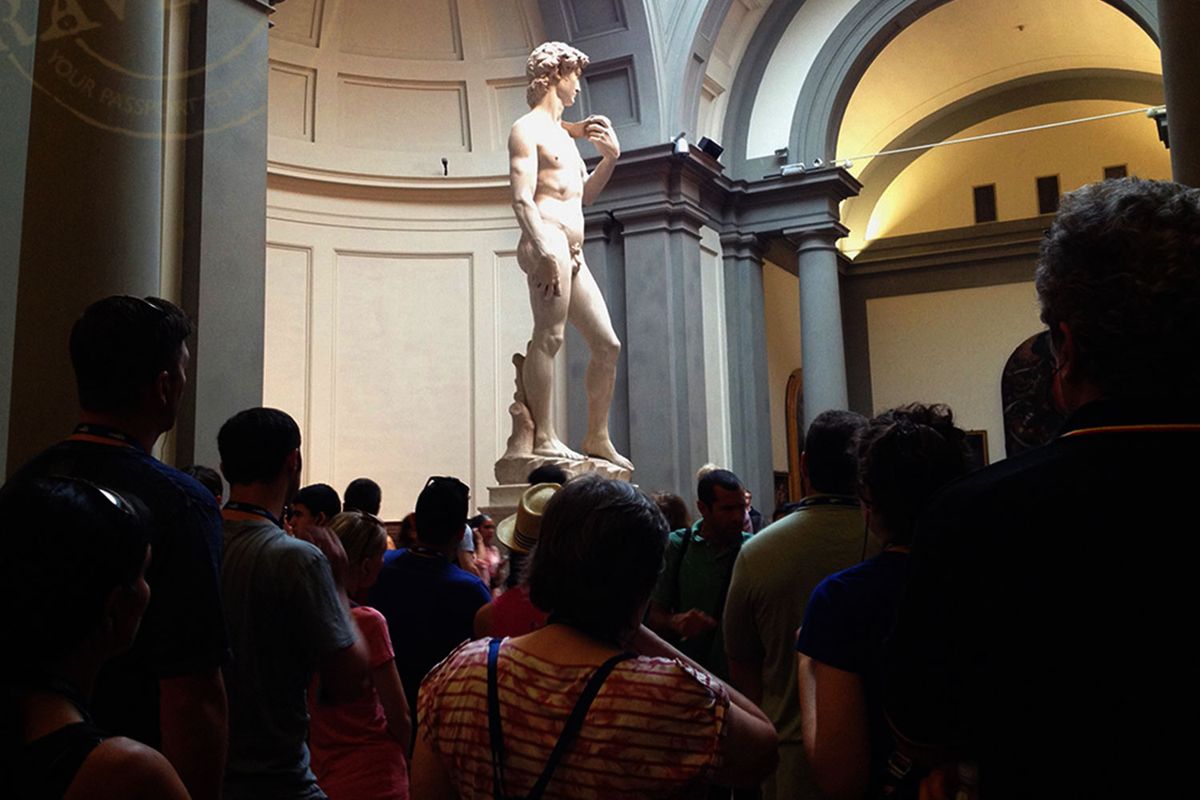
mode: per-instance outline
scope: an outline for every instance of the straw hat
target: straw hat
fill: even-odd
[[[524,554],[528,553],[538,541],[542,516],[547,503],[561,486],[555,483],[540,483],[527,488],[522,495],[515,514],[504,519],[497,525],[496,537],[513,552]]]

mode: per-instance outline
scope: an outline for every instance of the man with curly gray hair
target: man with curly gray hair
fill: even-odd
[[[604,300],[583,256],[584,223],[582,205],[590,205],[611,177],[621,150],[611,121],[597,114],[577,123],[563,122],[563,111],[575,102],[588,56],[561,42],[547,42],[534,49],[527,62],[529,112],[514,122],[509,138],[510,174],[514,210],[522,233],[515,257],[527,278],[535,326],[521,370],[525,399],[534,427],[532,455],[553,459],[580,460],[585,456],[569,448],[556,434],[552,417],[553,361],[562,344],[568,319],[579,331],[591,352],[584,382],[588,398],[588,426],[582,449],[585,454],[607,460],[623,470],[632,470],[632,464],[616,450],[608,432],[608,416],[613,393],[620,343],[613,328]],[[598,166],[589,174],[572,138],[588,138],[602,156]]]
[[[913,571],[890,644],[889,719],[914,753],[947,758],[928,785],[951,790],[956,775],[976,780],[979,797],[1174,795],[1189,777],[1193,737],[1174,724],[1196,706],[1197,690],[1186,647],[1194,620],[1195,565],[1200,552],[1191,502],[1200,480],[1194,456],[1200,443],[1200,191],[1173,183],[1129,179],[1092,184],[1066,195],[1042,246],[1036,288],[1055,357],[1054,401],[1068,416],[1062,435],[1047,445],[1004,460],[953,484],[932,503],[919,520],[912,547]]]

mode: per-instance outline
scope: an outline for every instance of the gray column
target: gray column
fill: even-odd
[[[617,214],[624,228],[625,300],[627,337],[623,347],[628,359],[630,457],[636,467],[633,480],[646,490],[670,490],[688,499],[694,492],[694,471],[707,460],[707,428],[701,291],[699,219],[690,217],[670,202],[661,202]]]
[[[606,210],[585,213],[584,258],[600,289],[618,338],[624,344],[627,339],[626,326],[624,256],[620,226]],[[577,447],[587,435],[587,395],[584,389],[586,370],[591,352],[574,326],[568,325],[566,336],[568,428],[567,445]],[[629,454],[628,350],[623,346],[618,360],[616,380],[609,418],[610,437],[619,452]]]
[[[194,71],[189,88],[189,132],[184,209],[182,304],[198,325],[193,348],[194,371],[176,429],[176,460],[181,464],[191,462],[217,466],[216,434],[223,422],[237,411],[262,404],[266,207],[268,25],[269,4],[256,0],[212,0],[194,6],[190,24],[189,65]]]
[[[57,9],[58,3],[43,0],[37,18],[38,41],[5,38],[6,44],[34,48],[32,76],[41,90],[32,94],[21,231],[7,462],[10,471],[42,448],[69,433],[78,411],[66,340],[71,325],[90,302],[113,293],[158,294],[160,283],[161,184],[164,14],[162,2],[126,3],[122,13],[102,2]]]
[[[9,11],[9,16],[0,23],[0,58],[9,59],[8,68],[0,68],[0,97],[5,98],[5,113],[0,116],[0,471],[6,466],[12,379],[13,351],[18,283],[32,84],[25,76],[32,73],[38,6],[26,2]]]
[[[848,409],[848,396],[840,298],[836,240],[848,232],[839,223],[829,222],[819,226],[794,229],[783,232],[797,245],[802,348],[802,367],[804,371],[804,423],[805,429],[819,413],[828,409]]]
[[[721,236],[723,246],[726,332],[729,385],[729,410],[732,453],[730,467],[753,493],[756,507],[768,514],[773,504],[773,461],[771,440],[762,266],[763,249],[756,236],[733,232]]]
[[[1200,39],[1200,10],[1195,3],[1178,0],[1159,0],[1157,4],[1172,167],[1174,181],[1200,188],[1200,96],[1196,91],[1196,78],[1200,73],[1200,51],[1196,46]]]

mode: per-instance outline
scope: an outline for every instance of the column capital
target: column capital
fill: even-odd
[[[256,8],[264,13],[269,15],[274,13],[274,7],[285,0],[240,0],[245,4],[249,5]]]
[[[611,241],[614,233],[621,227],[609,209],[585,211],[584,216],[585,229],[584,236],[584,241]]]
[[[590,208],[588,214],[610,212],[628,235],[662,230],[681,231],[697,236],[701,225],[717,224],[724,195],[720,185],[720,165],[705,154],[692,147],[687,154],[676,153],[673,145],[667,143],[623,153],[604,191]],[[588,159],[589,168],[594,167],[597,159]]]
[[[720,235],[720,240],[725,258],[746,259],[761,263],[765,249],[764,244],[760,237],[755,234],[734,230],[725,232]]]
[[[836,248],[836,240],[847,235],[850,231],[838,219],[825,219],[794,227],[784,229],[782,233],[797,249],[801,253],[811,250],[817,249],[824,250]]]
[[[709,218],[699,206],[685,200],[677,200],[661,198],[653,201],[624,208],[613,214],[615,221],[621,225],[624,235],[628,236],[659,231],[679,232],[700,238],[700,227],[709,222]]]

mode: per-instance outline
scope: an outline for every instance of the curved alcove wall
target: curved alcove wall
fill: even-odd
[[[427,185],[444,177],[443,158],[456,185],[466,178],[495,177],[507,174],[506,143],[510,122],[526,110],[524,64],[529,51],[544,38],[536,2],[529,0],[290,0],[279,7],[271,37],[270,104],[271,172],[351,183]]]
[[[327,481],[340,491],[353,477],[368,475],[384,486],[383,516],[396,519],[409,511],[429,474],[457,474],[473,487],[472,504],[486,504],[493,462],[504,449],[514,377],[511,353],[524,350],[532,322],[523,276],[513,255],[519,236],[508,193],[506,140],[510,122],[526,110],[524,66],[528,53],[544,36],[535,0],[289,0],[279,6],[271,38],[267,272],[264,401],[296,415],[304,435],[305,481]]]

